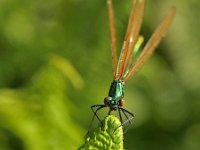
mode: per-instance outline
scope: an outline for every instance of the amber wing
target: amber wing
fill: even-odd
[[[117,64],[117,48],[116,44],[115,31],[114,16],[112,2],[112,0],[107,0],[108,13],[109,19],[109,24],[111,39],[111,43],[112,57],[113,67],[114,79],[116,78]]]
[[[144,8],[145,0],[134,0],[130,15],[128,25],[127,30],[124,41],[120,56],[117,69],[117,74],[116,76],[118,80],[121,80],[130,61],[132,55],[133,49],[136,43],[138,38],[139,32],[141,26],[144,10]]]
[[[153,34],[150,39],[147,43],[142,52],[138,58],[133,66],[128,73],[123,79],[124,83],[126,81],[138,71],[143,65],[151,55],[155,49],[157,45],[158,45],[162,38],[163,37],[165,36],[170,25],[173,19],[176,12],[176,8],[174,7],[172,7],[162,21]]]

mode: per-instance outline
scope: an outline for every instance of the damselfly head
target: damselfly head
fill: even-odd
[[[118,104],[118,102],[114,99],[112,97],[108,96],[109,97],[104,98],[104,104],[109,107],[113,110],[115,110],[117,108]]]

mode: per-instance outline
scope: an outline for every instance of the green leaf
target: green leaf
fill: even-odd
[[[103,124],[99,123],[98,127],[91,131],[89,135],[85,139],[85,143],[77,150],[123,150],[123,132],[121,124],[118,118],[112,115],[110,115],[106,117],[105,118],[102,122],[102,123]]]

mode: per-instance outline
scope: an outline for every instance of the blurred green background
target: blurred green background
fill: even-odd
[[[71,150],[76,149],[82,144],[92,116],[90,106],[94,104],[101,104],[108,91],[112,78],[112,69],[109,32],[108,27],[108,19],[106,5],[106,0],[4,0],[0,0],[0,150]],[[139,73],[126,84],[126,103],[125,108],[135,114],[134,125],[125,136],[125,149],[130,150],[200,150],[200,83],[199,79],[200,75],[200,48],[199,44],[200,34],[199,28],[200,24],[200,1],[196,0],[147,0],[146,5],[144,19],[141,32],[147,41],[157,25],[169,8],[174,4],[177,8],[176,17],[166,37],[157,49],[154,55],[145,65]],[[126,28],[132,0],[113,0],[115,13],[118,47],[121,47]]]

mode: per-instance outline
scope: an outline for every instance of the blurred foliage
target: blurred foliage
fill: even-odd
[[[0,0],[0,99],[0,150],[47,150],[77,149],[83,141],[83,137],[87,130],[92,114],[89,107],[94,104],[103,103],[103,99],[107,94],[112,77],[112,70],[108,24],[108,20],[105,0],[42,0]],[[177,14],[168,34],[157,49],[155,54],[135,77],[126,84],[125,108],[135,114],[134,125],[125,136],[125,149],[150,150],[160,149],[165,150],[199,150],[200,146],[199,140],[200,136],[200,84],[199,80],[200,74],[199,68],[200,60],[199,42],[200,34],[199,28],[200,24],[199,17],[200,1],[196,0],[185,1],[169,0],[148,0],[146,4],[144,20],[141,32],[147,41],[162,17],[173,4],[177,7]],[[120,47],[123,39],[131,6],[133,0],[113,0],[115,11],[118,48]]]
[[[80,133],[84,134],[83,133],[80,127],[76,125],[70,115],[70,108],[73,108],[73,104],[71,104],[70,99],[65,95],[66,91],[70,90],[67,86],[66,81],[63,70],[59,69],[63,66],[66,67],[65,71],[74,73],[76,77],[77,81],[82,81],[80,77],[75,73],[72,67],[68,63],[67,61],[62,61],[62,63],[58,63],[63,59],[56,56],[57,57],[50,59],[52,60],[50,64],[46,66],[42,67],[38,73],[32,77],[32,83],[25,88],[21,89],[2,89],[0,92],[0,105],[1,133],[1,139],[0,143],[2,149],[10,148],[11,149],[28,149],[32,150],[41,149],[76,149],[76,145],[80,144],[80,140],[82,136]],[[13,138],[17,138],[20,144],[16,143],[13,144]],[[81,82],[79,82],[74,85],[80,85]],[[9,132],[8,136],[6,133]]]

